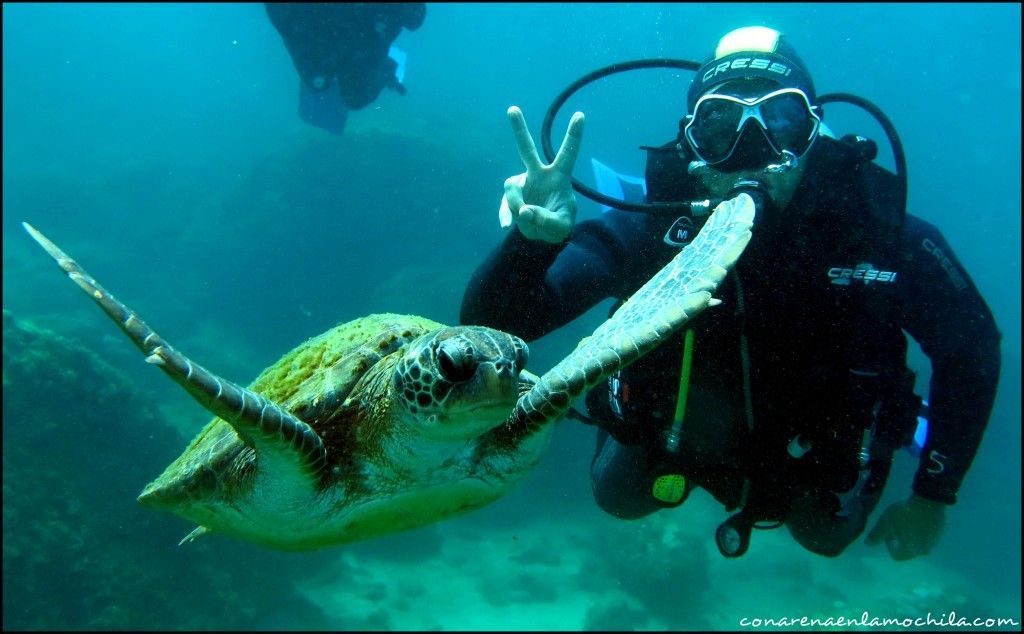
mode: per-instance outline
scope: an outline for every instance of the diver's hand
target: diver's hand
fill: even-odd
[[[520,156],[526,168],[526,172],[506,179],[504,186],[505,191],[499,211],[499,222],[504,229],[515,223],[526,238],[558,244],[568,238],[574,225],[577,207],[571,184],[571,174],[579,152],[583,130],[584,116],[582,112],[576,112],[570,120],[566,134],[554,160],[550,165],[542,164],[522,113],[518,106],[511,106],[508,111]]]
[[[901,561],[928,554],[938,542],[943,532],[945,521],[945,504],[926,499],[912,494],[907,500],[894,503],[887,508],[867,537],[866,544],[875,545],[884,542],[893,560]]]

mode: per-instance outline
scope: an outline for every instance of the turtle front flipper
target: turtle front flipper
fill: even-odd
[[[326,450],[322,440],[312,428],[269,399],[214,374],[195,363],[172,347],[139,318],[137,314],[114,297],[63,251],[28,223],[23,223],[24,228],[54,259],[63,271],[99,305],[146,356],[146,361],[159,367],[190,394],[199,403],[232,426],[243,440],[255,449],[262,468],[281,468],[300,471],[312,480],[318,478],[326,465]]]
[[[694,240],[646,283],[591,335],[583,340],[571,354],[543,375],[535,387],[519,399],[516,409],[508,422],[510,431],[522,434],[565,413],[576,398],[605,378],[643,356],[706,307],[718,303],[711,296],[750,240],[755,211],[753,199],[745,193],[718,205]]]

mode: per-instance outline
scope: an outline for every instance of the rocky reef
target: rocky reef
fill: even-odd
[[[708,628],[702,617],[706,611],[705,601],[711,582],[708,574],[709,560],[705,542],[680,530],[678,519],[664,513],[641,520],[617,524],[609,531],[590,535],[591,543],[586,551],[590,556],[581,563],[579,574],[580,588],[595,593],[610,590],[600,585],[614,579],[615,586],[628,600],[619,599],[615,604],[596,604],[587,615],[584,628],[590,630],[674,629],[684,622],[687,628]]]

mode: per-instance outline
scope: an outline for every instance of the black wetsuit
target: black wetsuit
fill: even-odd
[[[811,149],[807,170],[787,209],[761,209],[750,245],[716,294],[724,304],[706,310],[688,325],[696,335],[681,453],[666,454],[663,434],[673,417],[679,385],[682,335],[677,335],[622,372],[613,395],[602,385],[586,401],[593,417],[617,423],[600,432],[592,470],[595,498],[604,509],[620,517],[639,517],[666,505],[651,497],[651,482],[661,471],[680,471],[731,509],[743,505],[758,520],[786,520],[795,498],[812,490],[832,512],[839,511],[839,494],[851,490],[863,473],[859,459],[865,429],[872,429],[871,472],[863,518],[834,544],[808,548],[835,555],[860,532],[884,485],[894,448],[912,435],[919,404],[905,360],[909,332],[931,360],[933,372],[929,392],[930,430],[912,489],[925,498],[951,504],[977,450],[992,407],[1000,366],[999,335],[990,310],[937,228],[899,210],[898,181],[892,174],[855,156],[844,143],[823,136]],[[563,325],[606,298],[626,298],[679,251],[662,240],[677,218],[611,210],[598,219],[577,224],[568,243],[557,245],[527,240],[516,228],[473,274],[462,303],[461,322],[501,328],[531,341]],[[701,194],[685,171],[686,160],[673,153],[652,153],[647,172],[649,201],[689,200]],[[812,448],[798,458],[791,450],[796,440]]]

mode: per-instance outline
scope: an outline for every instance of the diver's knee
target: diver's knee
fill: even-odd
[[[660,508],[651,495],[652,477],[648,464],[648,459],[642,446],[624,445],[602,431],[599,435],[599,443],[592,462],[590,471],[593,496],[596,503],[602,510],[620,519],[637,519],[652,513]]]
[[[862,534],[865,528],[869,511],[864,501],[857,499],[851,500],[841,515],[836,508],[815,496],[807,496],[794,503],[785,523],[794,540],[810,552],[827,557],[835,557],[839,555]]]
[[[619,519],[640,519],[661,508],[644,499],[637,499],[637,496],[617,491],[602,490],[595,485],[594,490],[594,498],[597,505],[605,512]]]
[[[638,519],[650,514],[659,508],[650,498],[646,492],[633,477],[624,477],[624,473],[592,468],[591,479],[593,496],[597,506],[607,513],[620,519]]]
[[[823,535],[811,535],[795,531],[790,527],[791,534],[798,543],[807,550],[818,555],[833,558],[838,556],[855,540],[856,536],[849,539],[838,538],[834,535],[825,536]]]

